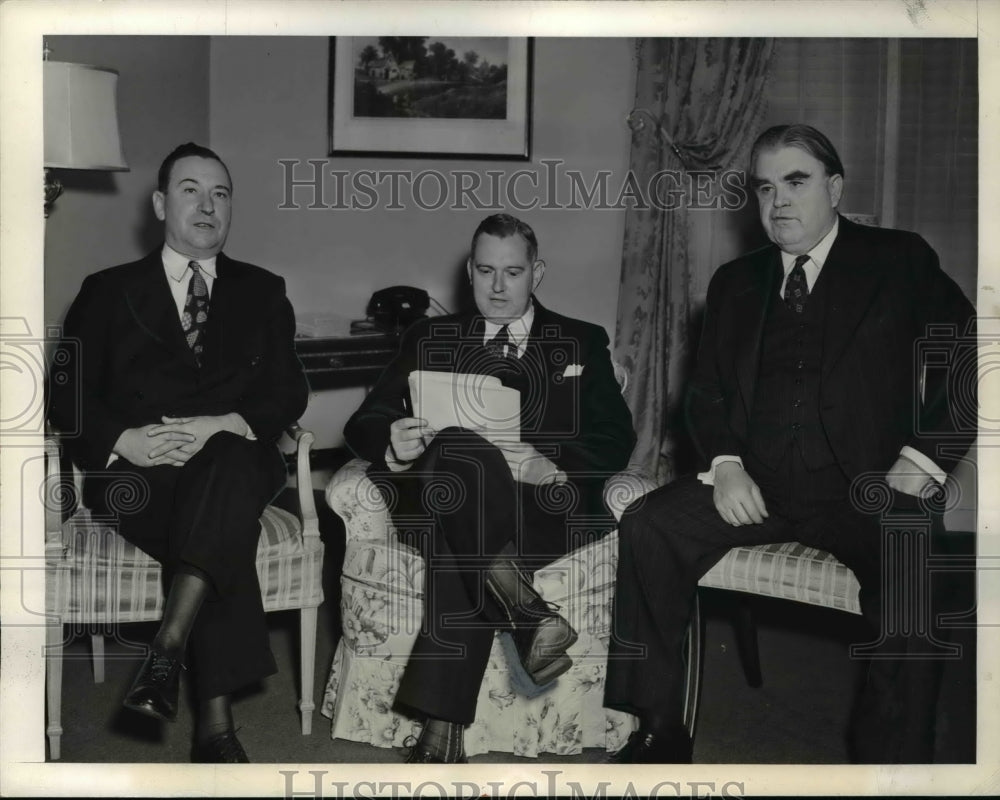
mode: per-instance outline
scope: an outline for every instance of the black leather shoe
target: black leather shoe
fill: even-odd
[[[227,731],[212,737],[203,743],[195,743],[192,748],[191,757],[192,763],[250,763],[249,759],[234,731]]]
[[[463,764],[468,763],[468,759],[464,754],[454,759],[445,759],[434,753],[423,744],[421,739],[413,740],[411,736],[404,744],[408,749],[408,753],[404,763],[434,763],[438,764],[451,763],[456,763]]]
[[[510,559],[503,558],[495,560],[487,574],[486,585],[506,619],[508,631],[516,652],[516,656],[528,679],[538,688],[544,687],[570,668],[572,662],[566,652],[578,638],[577,633],[567,621],[535,591],[528,576]]]
[[[632,733],[624,747],[607,758],[608,763],[629,764],[661,764],[678,763],[687,764],[692,763],[693,749],[691,739],[685,728],[679,727],[663,734],[639,730]]]
[[[123,702],[126,708],[166,721],[174,721],[177,716],[180,672],[183,666],[179,658],[171,658],[151,649]]]

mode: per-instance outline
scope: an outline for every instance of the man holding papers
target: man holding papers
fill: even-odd
[[[614,375],[604,329],[553,313],[532,297],[545,272],[531,227],[507,214],[485,218],[474,234],[467,268],[476,306],[475,311],[420,321],[405,334],[399,352],[345,428],[345,441],[355,453],[372,462],[369,473],[386,497],[399,534],[421,547],[426,560],[425,617],[395,699],[399,709],[426,722],[408,763],[464,763],[463,730],[475,717],[476,701],[496,629],[505,630],[513,669],[520,667],[527,692],[552,682],[572,664],[565,652],[577,638],[571,626],[531,588],[531,572],[616,526],[603,501],[603,482],[626,465],[636,438]]]

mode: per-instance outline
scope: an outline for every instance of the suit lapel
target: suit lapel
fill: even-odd
[[[746,282],[734,298],[732,319],[728,327],[737,334],[735,365],[737,378],[747,415],[751,413],[765,319],[772,292],[777,292],[782,272],[780,254],[776,247],[769,247],[762,251],[758,257],[751,263]]]
[[[232,323],[231,317],[241,306],[239,299],[240,285],[233,273],[232,265],[223,253],[219,253],[216,260],[216,277],[213,286],[209,308],[209,317],[205,332],[205,339],[202,357],[202,370],[210,370],[219,367],[228,343],[225,339],[226,328]]]
[[[853,338],[855,332],[868,310],[884,279],[884,274],[870,248],[865,246],[863,233],[858,226],[841,217],[837,237],[821,272],[821,279],[827,281],[828,302],[824,328],[823,374],[824,378],[838,362]]]
[[[152,253],[141,262],[135,279],[125,290],[126,301],[136,324],[152,338],[179,357],[196,365],[193,355],[185,339],[159,250]]]

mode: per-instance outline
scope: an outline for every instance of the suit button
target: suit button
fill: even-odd
[[[804,368],[804,360],[799,359],[796,365],[796,369],[800,370]]]
[[[798,432],[801,428],[801,424],[799,423],[793,423],[791,427],[793,431]]]
[[[793,407],[797,408],[802,406],[804,402],[800,399],[796,399],[793,403]]]

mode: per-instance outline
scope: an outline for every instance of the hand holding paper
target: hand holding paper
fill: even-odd
[[[408,380],[414,415],[423,420],[435,432],[454,426],[475,431],[491,442],[499,438],[517,442],[520,438],[520,392],[502,385],[496,376],[416,370],[410,373]]]
[[[410,417],[395,420],[390,427],[390,444],[393,455],[398,462],[405,463],[416,460],[423,452],[433,437],[434,431],[429,428],[425,419]]]

